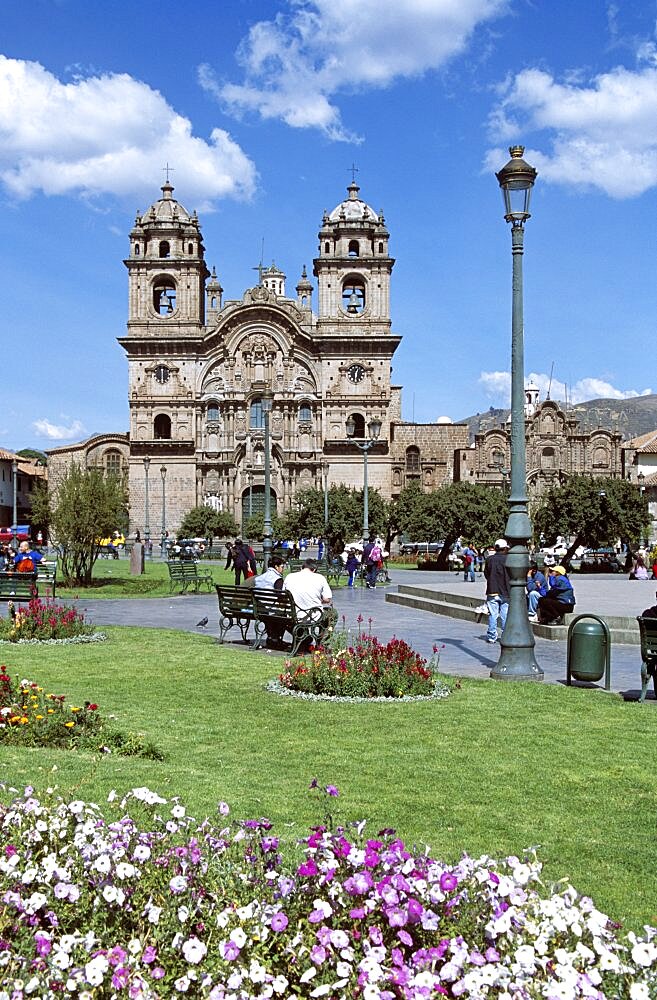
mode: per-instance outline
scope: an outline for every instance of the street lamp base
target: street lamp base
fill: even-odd
[[[518,681],[544,681],[544,672],[539,666],[534,656],[533,648],[510,646],[502,643],[502,650],[499,661],[489,674],[492,679]]]

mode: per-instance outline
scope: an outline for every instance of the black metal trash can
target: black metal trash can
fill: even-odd
[[[567,685],[571,685],[573,679],[585,682],[593,683],[605,678],[605,690],[610,690],[611,639],[609,629],[604,619],[592,614],[584,614],[576,617],[569,626],[567,644]]]

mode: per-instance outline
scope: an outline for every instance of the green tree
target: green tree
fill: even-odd
[[[559,535],[572,539],[563,562],[568,563],[579,546],[595,548],[615,544],[618,539],[627,544],[634,545],[639,541],[649,522],[648,500],[635,485],[623,479],[605,478],[594,478],[583,475],[571,476],[563,485],[552,487],[541,499],[533,517],[535,534],[543,536],[546,545],[553,544]]]
[[[213,538],[224,538],[235,535],[239,530],[232,516],[226,512],[219,512],[208,506],[202,505],[193,508],[185,515],[178,530],[178,536],[182,538],[187,537],[201,537],[209,539],[211,543]]]
[[[27,448],[19,450],[16,454],[21,457],[29,459],[42,465],[43,466],[47,466],[47,455],[43,452],[36,449]]]
[[[403,531],[417,541],[443,541],[443,546],[437,557],[438,564],[447,567],[449,552],[459,537],[463,537],[479,548],[486,546],[503,534],[508,513],[507,499],[500,490],[478,484],[464,483],[451,483],[425,495],[416,485],[405,488],[397,502],[397,517]]]
[[[264,534],[264,514],[261,512],[254,514],[245,521],[244,526],[244,534],[247,539],[262,541]],[[282,530],[282,522],[277,514],[272,513],[271,521],[272,523],[272,538],[276,540],[286,536]]]
[[[100,538],[109,536],[125,519],[127,498],[123,481],[113,475],[105,475],[98,469],[84,469],[74,463],[59,482],[54,496],[44,487],[37,487],[33,499],[33,514],[35,522],[47,525],[59,552],[62,575],[67,586],[90,586],[94,562],[98,559]]]
[[[294,507],[285,514],[282,526],[284,536],[290,538],[325,535],[331,552],[341,552],[347,542],[361,538],[364,506],[364,491],[351,488],[342,484],[330,486],[328,494],[329,522],[325,533],[324,528],[324,492],[313,489],[302,490],[296,494]],[[368,519],[370,531],[383,536],[387,530],[388,518],[387,505],[377,490],[370,488],[368,492]]]

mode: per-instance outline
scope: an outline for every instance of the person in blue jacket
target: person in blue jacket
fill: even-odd
[[[545,597],[541,597],[538,602],[538,621],[542,624],[549,624],[560,623],[563,615],[572,612],[575,606],[575,597],[574,590],[563,566],[557,565],[549,570],[549,588],[548,593]]]
[[[527,585],[528,617],[532,620],[537,620],[537,609],[540,598],[546,596],[548,592],[548,584],[544,574],[538,568],[536,563],[532,561],[527,576]]]

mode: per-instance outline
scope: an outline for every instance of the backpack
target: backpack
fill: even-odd
[[[370,551],[369,560],[373,562],[378,562],[381,560],[382,554],[380,546],[375,543]]]
[[[471,565],[473,561],[473,557],[470,553],[465,555],[465,560],[464,560],[466,565]]]
[[[17,567],[17,571],[21,573],[30,573],[34,572],[35,566],[33,559],[31,557],[27,556],[19,562]]]

